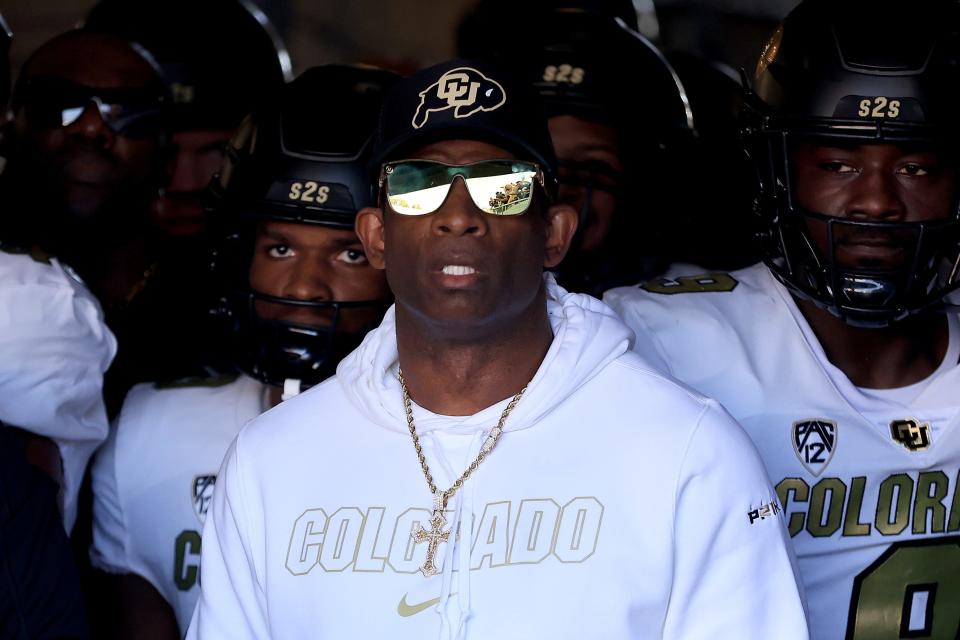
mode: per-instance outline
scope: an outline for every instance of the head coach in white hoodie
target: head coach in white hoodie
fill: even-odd
[[[431,67],[399,83],[386,100],[372,154],[381,208],[362,210],[356,224],[370,263],[385,270],[397,301],[380,326],[339,366],[336,377],[260,416],[243,429],[226,456],[202,538],[202,594],[187,638],[209,640],[329,638],[679,638],[806,639],[804,612],[777,498],[748,439],[719,406],[655,372],[629,351],[630,331],[595,298],[564,292],[544,270],[560,262],[575,230],[575,211],[555,203],[556,162],[536,96],[498,69],[462,59]]]

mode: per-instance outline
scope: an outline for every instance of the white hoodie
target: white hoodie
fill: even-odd
[[[333,379],[255,419],[242,430],[223,463],[203,537],[201,598],[186,638],[212,640],[327,638],[776,638],[784,640],[807,638],[804,611],[778,503],[750,441],[719,406],[655,372],[629,350],[630,332],[604,304],[590,297],[564,292],[547,275],[548,309],[555,337],[543,363],[510,417],[498,446],[452,499],[446,519],[460,542],[441,545],[438,554],[442,575],[426,579],[419,571],[428,545],[414,543],[411,533],[418,523],[427,524],[432,500],[409,436],[397,374],[397,356],[394,310],[341,365]],[[437,486],[447,488],[472,461],[507,400],[469,417],[446,417],[415,408],[417,430]]]

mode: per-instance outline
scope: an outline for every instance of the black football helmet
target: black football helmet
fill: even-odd
[[[742,120],[744,145],[757,170],[758,195],[755,201],[765,262],[777,279],[794,294],[812,301],[854,326],[882,327],[940,303],[960,284],[960,216],[956,194],[951,215],[945,220],[907,223],[851,220],[801,208],[793,183],[792,150],[798,140],[827,141],[856,145],[879,143],[918,146],[944,152],[952,166],[957,167],[957,95],[960,90],[960,23],[957,3],[946,0],[924,0],[910,4],[908,11],[893,2],[806,0],[788,15],[763,49],[753,80],[746,92]],[[897,239],[909,253],[904,267],[849,268],[836,261],[837,238],[850,233],[886,234]],[[826,226],[828,251],[819,249],[811,236],[812,225]]]
[[[695,135],[694,119],[685,90],[675,71],[657,47],[636,31],[637,17],[631,2],[598,2],[590,0],[560,0],[556,2],[535,2],[520,8],[504,7],[504,0],[485,0],[460,32],[460,53],[475,57],[490,56],[523,74],[542,98],[547,117],[568,115],[610,127],[616,134],[623,171],[618,171],[603,163],[560,160],[560,185],[578,196],[573,204],[579,207],[580,226],[570,252],[557,270],[560,283],[569,289],[597,294],[612,286],[632,284],[657,270],[648,257],[657,252],[657,232],[652,228],[664,217],[655,215],[667,207],[666,173],[662,174],[672,158],[681,155]],[[597,192],[604,192],[616,198],[616,209],[603,248],[584,253],[577,248]],[[506,16],[516,17],[518,11],[525,11],[523,38],[497,37]]]
[[[284,43],[266,16],[251,0],[140,0],[100,0],[90,11],[83,24],[86,30],[111,33],[137,43],[157,61],[169,90],[172,105],[167,115],[174,130],[236,128],[242,119],[266,96],[270,96],[292,77],[290,58]]]
[[[382,97],[398,77],[392,73],[368,67],[331,65],[311,68],[283,88],[277,101],[249,115],[228,147],[224,166],[211,182],[209,205],[215,237],[211,265],[218,293],[213,314],[228,323],[232,340],[228,350],[238,369],[266,383],[277,385],[296,379],[304,389],[332,376],[339,361],[359,344],[366,332],[350,333],[338,329],[343,311],[357,308],[378,309],[378,320],[391,301],[309,301],[274,297],[250,288],[249,273],[257,225],[265,221],[278,221],[352,229],[358,209],[374,204],[366,171],[370,139],[376,126]],[[330,321],[323,328],[259,317],[256,302],[318,310]]]
[[[543,100],[547,116],[570,115],[612,126],[621,136],[624,155],[650,156],[693,135],[694,127],[693,115],[682,83],[669,62],[655,46],[636,31],[636,15],[629,2],[600,3],[589,0],[572,0],[552,2],[533,13],[523,38],[490,38],[501,27],[504,13],[535,9],[506,8],[502,0],[486,0],[461,30],[460,53],[468,57],[491,57],[523,74],[537,90]],[[604,185],[590,181],[591,188],[606,189]]]

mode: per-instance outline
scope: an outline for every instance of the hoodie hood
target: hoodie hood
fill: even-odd
[[[548,314],[554,334],[553,342],[524,395],[505,425],[505,431],[514,431],[534,426],[573,393],[610,363],[631,348],[633,334],[607,305],[591,296],[568,292],[558,285],[552,273],[544,273]],[[395,310],[393,305],[387,312],[380,326],[368,334],[360,346],[341,362],[337,370],[337,378],[349,398],[370,420],[387,429],[408,432],[401,389],[397,376],[398,354],[396,337]],[[495,424],[499,410],[496,405],[470,416],[457,419],[456,431],[466,433],[490,427],[492,413]],[[422,434],[441,427],[451,428],[449,417],[438,416],[417,419],[417,430]]]

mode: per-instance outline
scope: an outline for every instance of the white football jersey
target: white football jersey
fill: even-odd
[[[955,638],[960,624],[960,493],[957,488],[960,459],[960,429],[957,424],[960,405],[960,332],[956,315],[949,316],[950,342],[943,366],[923,383],[890,392],[858,389],[829,360],[788,292],[762,264],[729,274],[690,275],[689,269],[636,287],[614,289],[603,297],[636,332],[635,351],[662,362],[668,372],[703,393],[719,400],[747,431],[760,450],[785,512],[807,593],[812,637],[822,640],[902,638]]]
[[[70,531],[76,518],[78,494],[89,458],[108,433],[108,421],[102,395],[103,376],[116,353],[116,340],[105,324],[99,303],[74,273],[53,258],[9,252],[0,247],[0,406],[0,421],[50,439],[57,445],[63,467],[63,484],[61,490],[65,528]]]
[[[96,567],[112,573],[132,573],[145,578],[171,605],[184,633],[199,594],[199,566],[202,528],[222,459],[241,426],[264,410],[265,385],[247,376],[166,385],[138,384],[130,390],[109,437],[93,462],[94,526],[91,560]]]

